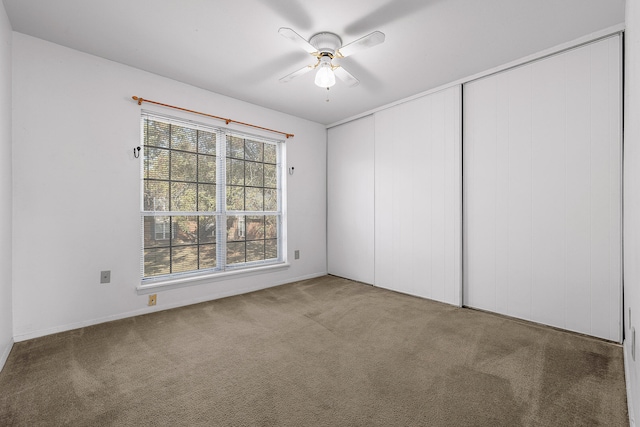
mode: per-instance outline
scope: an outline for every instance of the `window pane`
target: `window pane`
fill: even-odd
[[[158,249],[144,249],[144,277],[148,277],[166,274],[170,273],[170,248],[160,248]]]
[[[159,122],[149,119],[145,119],[144,134],[145,145],[168,148],[169,146],[170,125],[167,123]]]
[[[216,244],[210,244],[206,245],[199,245],[199,265],[200,269],[214,268],[217,266],[216,255]]]
[[[265,259],[276,259],[278,258],[277,247],[277,240],[273,239],[275,240],[266,240],[265,243]]]
[[[169,211],[169,182],[151,181],[144,181],[144,211]]]
[[[246,187],[245,191],[246,195],[245,202],[245,210],[250,211],[262,211],[264,204],[264,189],[258,188]]]
[[[216,153],[216,134],[209,132],[200,130],[198,133],[198,151],[199,153],[215,155]]]
[[[272,144],[264,144],[264,162],[267,163],[276,164],[277,162],[277,156],[276,145]]]
[[[277,188],[277,165],[272,165],[264,164],[264,186],[270,188]]]
[[[173,247],[171,251],[172,260],[171,261],[171,272],[174,273],[184,272],[198,269],[198,259],[197,246],[180,246],[178,247]]]
[[[161,245],[154,237],[155,231],[155,217],[143,217],[143,249],[151,247]]]
[[[264,211],[277,211],[278,209],[277,198],[277,190],[271,189],[265,189],[264,192]]]
[[[200,216],[199,219],[199,228],[198,226],[199,242],[200,244],[207,243],[216,243],[216,238],[215,217],[205,216]]]
[[[160,216],[158,217],[148,216],[144,218],[144,247],[149,248],[169,245],[169,240],[171,237],[171,224],[169,216]]]
[[[244,159],[244,139],[238,137],[232,136],[227,136],[227,156],[233,158],[240,159]]]
[[[214,156],[198,155],[198,181],[208,183],[216,183],[216,157]]]
[[[155,148],[149,147],[145,147],[144,154],[145,152],[144,161],[144,179],[158,179],[169,180],[169,150]]]
[[[245,185],[245,162],[241,160],[230,159],[226,161],[227,175],[227,185]]]
[[[244,210],[244,187],[227,187],[227,210]]]
[[[171,154],[171,180],[195,182],[196,180],[196,168],[197,166],[196,161],[197,155],[195,154],[172,151]]]
[[[173,224],[174,229],[172,231],[172,245],[181,244],[196,244],[198,236],[197,233],[197,217],[193,216],[178,216],[173,218]]]
[[[265,248],[263,239],[258,241],[247,242],[246,249],[246,258],[247,262],[265,260]]]
[[[227,265],[235,264],[240,263],[245,263],[245,242],[232,242],[227,244]]]
[[[197,140],[197,130],[177,125],[171,125],[171,148],[174,150],[180,150],[187,151],[196,152]]]
[[[216,186],[211,184],[198,184],[198,211],[216,211]]]
[[[262,163],[246,162],[245,169],[245,176],[246,178],[245,185],[249,186],[260,187],[264,186],[264,171]]]
[[[245,140],[245,159],[259,162],[263,162],[263,143],[261,142],[253,141],[249,140]]]
[[[264,239],[265,233],[264,229],[265,217],[263,216],[246,216],[245,224],[246,232],[246,240],[253,240]]]
[[[170,210],[175,211],[196,211],[196,200],[197,184],[193,183],[171,182],[171,201]]]
[[[277,225],[278,217],[276,216],[266,216],[265,219],[265,238],[269,239],[273,239],[277,238]]]
[[[228,216],[227,219],[227,242],[245,240],[245,216]]]

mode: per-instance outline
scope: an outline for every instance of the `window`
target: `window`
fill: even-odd
[[[172,277],[178,275],[208,273],[243,269],[282,262],[282,168],[281,163],[283,144],[279,141],[269,140],[220,129],[144,114],[142,120],[143,157],[142,168],[143,192],[141,205],[143,243],[142,254],[142,280]]]

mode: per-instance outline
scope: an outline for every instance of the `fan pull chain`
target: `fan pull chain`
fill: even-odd
[[[327,89],[327,95],[326,102],[329,102],[330,101],[329,96],[329,92],[330,88],[329,87],[325,88]]]

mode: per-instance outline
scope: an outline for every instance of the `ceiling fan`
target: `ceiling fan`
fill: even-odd
[[[332,63],[333,58],[344,58],[360,51],[374,46],[383,43],[385,39],[384,33],[376,31],[343,46],[341,38],[336,34],[329,32],[321,32],[314,35],[307,41],[293,30],[282,26],[278,31],[280,35],[290,40],[307,52],[317,58],[317,62],[282,77],[279,81],[285,83],[314,69],[318,69],[315,79],[316,85],[327,89],[335,84],[335,75],[351,87],[357,86],[360,82],[342,66]]]

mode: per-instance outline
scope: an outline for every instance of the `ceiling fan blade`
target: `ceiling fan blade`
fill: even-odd
[[[292,29],[283,27],[278,30],[279,34],[293,42],[308,53],[313,54],[318,51],[306,40]]]
[[[375,31],[340,48],[337,52],[339,57],[346,57],[360,51],[374,46],[383,43],[385,39],[385,34],[379,31]]]
[[[297,77],[306,73],[310,71],[315,67],[311,65],[310,65],[303,68],[293,72],[285,76],[278,80],[282,83],[286,83]]]
[[[341,66],[337,66],[334,70],[335,75],[339,78],[349,87],[354,87],[358,85],[359,81],[351,74]]]

